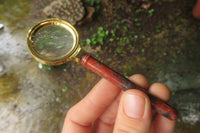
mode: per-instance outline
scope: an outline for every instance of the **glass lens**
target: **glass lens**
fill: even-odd
[[[73,47],[75,42],[74,41],[74,37],[70,31],[62,27],[58,26],[49,26],[44,28],[39,31],[38,31],[33,40],[34,43],[33,43],[35,51],[39,54],[47,58],[59,58],[65,56]]]

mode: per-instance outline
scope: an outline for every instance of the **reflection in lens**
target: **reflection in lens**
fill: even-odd
[[[48,26],[39,31],[36,35],[34,40],[34,49],[35,49],[37,53],[48,58],[58,58],[63,56],[71,50],[74,44],[74,39],[71,33],[67,30],[66,29],[59,26]]]

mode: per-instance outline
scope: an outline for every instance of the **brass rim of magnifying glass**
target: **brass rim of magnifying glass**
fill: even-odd
[[[81,48],[79,44],[78,45],[79,39],[79,38],[78,34],[76,30],[72,25],[65,21],[59,19],[53,18],[49,19],[47,19],[40,22],[33,26],[29,31],[27,37],[27,45],[29,50],[34,58],[38,61],[43,64],[50,65],[58,65],[63,64],[69,61],[76,60],[74,61],[78,61],[78,58],[76,58],[76,54],[77,56],[81,49]],[[46,27],[50,27],[48,26],[59,26],[67,30],[72,34],[74,41],[73,47],[67,53],[61,57],[55,58],[48,58],[39,54],[34,48],[34,41],[33,41],[35,37],[38,32]]]

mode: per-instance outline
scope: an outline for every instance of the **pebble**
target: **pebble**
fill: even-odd
[[[0,61],[0,76],[4,73],[5,67]]]
[[[41,69],[43,68],[43,64],[42,63],[38,63],[38,68]]]
[[[4,27],[4,25],[2,24],[0,24],[0,29],[1,31]]]

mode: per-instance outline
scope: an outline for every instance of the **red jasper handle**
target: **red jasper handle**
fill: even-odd
[[[96,59],[89,55],[86,55],[81,58],[82,65],[88,68],[100,76],[106,79],[111,82],[118,87],[123,90],[132,89],[138,89],[142,91],[148,95],[151,101],[151,104],[156,111],[160,114],[161,114],[169,119],[174,120],[176,120],[178,115],[177,111],[168,105],[168,104],[156,97],[151,94],[146,90],[136,85],[128,79],[114,71],[107,66],[100,62],[96,60]]]

